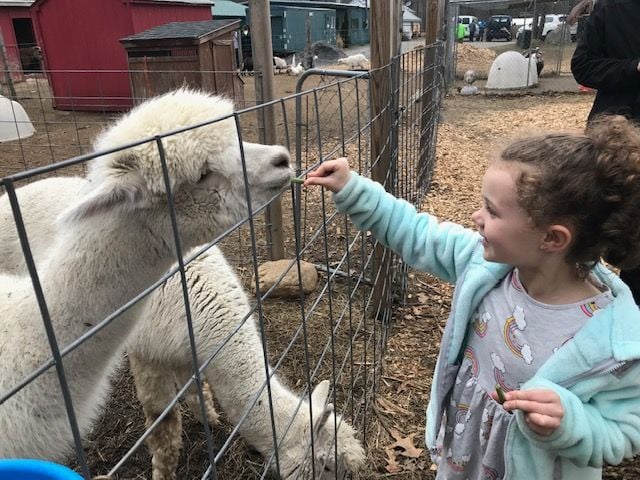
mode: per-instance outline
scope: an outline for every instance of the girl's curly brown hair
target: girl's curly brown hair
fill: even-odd
[[[610,264],[623,269],[636,268],[640,263],[640,129],[622,116],[605,116],[592,121],[584,134],[548,134],[517,140],[505,148],[499,156],[502,161],[526,164],[516,183],[521,204],[537,227],[561,221],[569,223],[574,228],[574,237],[566,261],[589,267],[602,258]]]

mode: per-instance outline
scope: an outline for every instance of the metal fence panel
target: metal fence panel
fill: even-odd
[[[88,479],[94,474],[124,479],[150,475],[151,461],[144,443],[172,440],[169,458],[178,465],[178,478],[264,478],[291,473],[283,470],[294,451],[301,451],[308,457],[324,453],[324,462],[342,451],[350,439],[343,421],[355,427],[356,437],[366,445],[376,388],[380,375],[388,327],[393,318],[393,305],[403,301],[407,270],[400,258],[387,250],[389,268],[383,271],[373,257],[377,243],[368,233],[356,231],[345,216],[336,213],[328,191],[293,186],[282,193],[284,239],[288,261],[272,286],[265,286],[263,264],[269,257],[263,204],[257,204],[196,251],[183,246],[187,236],[179,205],[185,200],[175,188],[172,141],[199,128],[212,128],[225,119],[214,119],[200,126],[175,125],[176,130],[115,147],[107,154],[118,155],[142,144],[156,159],[166,201],[166,241],[176,262],[171,269],[140,289],[131,284],[130,301],[115,305],[105,316],[89,321],[80,337],[68,338],[60,321],[66,314],[58,309],[49,312],[56,279],[43,260],[55,237],[43,240],[26,222],[34,205],[21,203],[19,187],[52,176],[81,175],[107,152],[87,153],[90,138],[119,116],[109,112],[87,116],[79,112],[64,113],[41,108],[50,98],[38,95],[41,83],[36,81],[18,99],[47,135],[6,143],[0,150],[5,162],[1,183],[9,202],[4,228],[15,223],[25,261],[21,275],[30,275],[45,331],[38,336],[37,347],[49,353],[16,384],[0,379],[0,412],[46,378],[55,378],[70,426],[65,438],[75,447],[75,459],[54,458],[72,466]],[[290,150],[297,175],[304,175],[328,159],[347,155],[354,170],[368,176],[371,170],[371,138],[370,93],[366,72],[344,77],[323,70],[305,78],[301,91],[275,101],[279,140]],[[387,109],[396,133],[387,140],[393,159],[387,189],[419,207],[428,187],[434,159],[442,75],[443,45],[417,49],[395,58],[386,73],[399,72]],[[180,351],[180,366],[132,349],[128,360],[154,363],[157,394],[143,400],[144,413],[140,411],[133,382],[118,353],[102,350],[105,336],[120,336],[124,346],[123,322],[139,322],[144,314],[159,321],[147,340],[153,350],[171,356]],[[324,380],[329,380],[328,399],[338,413],[326,430],[340,436],[328,446],[322,443],[322,432],[308,422],[314,411],[312,391]],[[109,381],[113,384],[111,398],[87,437],[85,403],[75,401],[78,389]],[[257,140],[257,116],[262,105],[238,110],[225,120],[233,122],[241,141]],[[88,378],[76,371],[70,378],[65,369],[73,357],[84,356],[88,370],[95,355],[114,356],[103,371]],[[54,129],[69,130],[80,155],[59,162]],[[91,299],[125,287],[95,280],[101,290],[75,302],[91,316]],[[197,269],[220,248],[232,273]],[[242,167],[245,201],[251,203],[249,152],[241,148],[237,160]],[[233,278],[249,299],[222,302],[224,281]],[[317,271],[319,282],[313,291],[303,294],[301,276],[303,265]],[[320,476],[326,464],[302,462],[296,477]],[[223,415],[221,426],[197,421],[211,415],[211,393]],[[373,302],[374,286],[382,281],[388,285],[388,301],[381,307]],[[181,301],[173,309],[150,309],[169,292]],[[294,275],[293,297],[277,296],[287,274]],[[62,197],[41,199],[51,212],[66,208]],[[261,348],[252,351],[242,342],[249,326]],[[79,254],[90,259],[93,246],[76,239]],[[227,310],[235,312],[233,328],[222,329]],[[170,327],[163,327],[159,317],[168,317]],[[234,393],[240,384],[244,395]],[[436,60],[425,66],[425,58]],[[343,471],[331,475],[341,479]]]

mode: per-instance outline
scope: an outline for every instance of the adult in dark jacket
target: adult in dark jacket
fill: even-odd
[[[593,10],[586,23],[584,32],[579,39],[571,64],[572,73],[579,84],[596,89],[597,93],[588,120],[599,114],[620,114],[640,122],[640,0],[599,0],[594,5]],[[620,276],[631,289],[636,303],[640,305],[640,270],[627,270],[621,272]],[[638,210],[638,218],[640,222],[640,204]]]
[[[589,118],[600,113],[618,113],[640,121],[640,0],[600,0],[595,3],[594,8],[586,23],[584,34],[579,41],[571,63],[572,72],[578,84],[597,89],[597,94]]]

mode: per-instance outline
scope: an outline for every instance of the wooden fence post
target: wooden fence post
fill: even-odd
[[[257,104],[267,103],[275,99],[272,41],[269,0],[249,0],[249,6],[250,26],[256,95]],[[282,209],[281,200],[278,196],[267,208],[265,214],[267,239],[271,250],[271,260],[276,260],[284,258],[284,246],[282,222]],[[277,143],[277,138],[275,114],[275,106],[269,105],[257,110],[260,142],[271,145]]]

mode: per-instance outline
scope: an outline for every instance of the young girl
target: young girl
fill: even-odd
[[[601,479],[603,464],[616,464],[640,451],[640,313],[627,286],[599,260],[624,268],[640,265],[640,132],[622,117],[611,117],[595,123],[586,134],[552,134],[515,141],[492,162],[483,179],[481,208],[471,215],[478,232],[442,222],[385,192],[381,186],[350,171],[345,158],[326,162],[308,176],[304,186],[321,185],[333,191],[337,209],[348,214],[359,229],[369,230],[383,243],[402,255],[406,263],[456,284],[450,313],[435,370],[427,416],[426,442],[439,465],[437,479],[582,480]],[[503,405],[497,389],[505,392]]]

